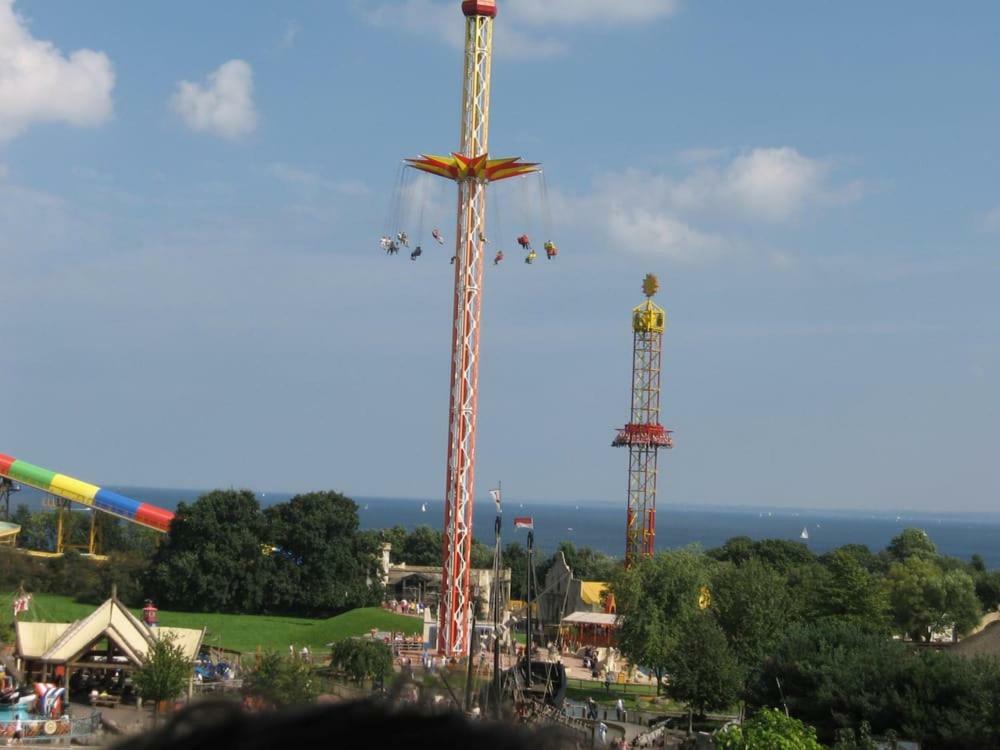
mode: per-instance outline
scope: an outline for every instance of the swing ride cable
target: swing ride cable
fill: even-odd
[[[395,229],[397,233],[404,232],[410,218],[412,184],[414,180],[413,172],[407,164],[402,173],[402,177],[399,192],[399,200],[397,208],[396,223]]]
[[[494,239],[493,243],[496,250],[501,250],[505,247],[500,212],[499,190],[495,189],[491,203],[495,230],[489,230],[488,234],[494,234]]]
[[[419,203],[419,211],[418,230],[416,236],[416,246],[422,246],[424,237],[424,215],[426,206],[428,199],[426,190],[431,189],[429,179],[422,175],[416,178],[421,181],[417,183],[417,192]]]
[[[547,182],[544,170],[538,170],[541,189],[541,197],[544,225],[545,236],[544,241],[552,241],[552,217],[551,206]]]
[[[394,182],[393,188],[390,194],[387,219],[386,235],[393,239],[397,231],[396,222],[399,207],[400,193],[403,176],[403,172],[406,167],[405,162],[400,162]]]

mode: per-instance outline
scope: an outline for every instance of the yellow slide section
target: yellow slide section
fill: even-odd
[[[57,492],[66,498],[81,504],[91,506],[100,488],[94,485],[60,474],[56,474],[51,481],[51,489]]]

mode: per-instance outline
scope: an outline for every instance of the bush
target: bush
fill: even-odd
[[[365,639],[345,639],[332,645],[330,665],[360,685],[367,679],[374,680],[392,670],[392,653],[390,647],[382,642]]]

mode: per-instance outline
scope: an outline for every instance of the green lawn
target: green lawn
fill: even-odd
[[[305,644],[315,653],[325,650],[325,644],[351,636],[367,634],[373,627],[380,630],[413,633],[422,633],[422,622],[417,618],[394,614],[378,608],[367,608],[353,610],[329,619],[315,619],[274,616],[159,611],[159,624],[169,627],[207,628],[205,645],[220,646],[246,652],[253,651],[257,648],[287,650],[290,644],[298,650]],[[94,610],[93,606],[75,602],[69,597],[44,594],[34,594],[30,611],[21,618],[32,621],[69,622],[82,618]],[[10,612],[5,608],[0,614],[0,622],[9,622]],[[3,601],[11,601],[13,594],[3,596]],[[136,615],[140,616],[140,610],[133,610]]]
[[[681,708],[678,704],[668,701],[656,706],[652,702],[656,693],[655,686],[630,684],[624,685],[613,682],[610,687],[610,691],[606,690],[603,681],[597,681],[569,679],[567,689],[567,697],[573,700],[584,701],[590,697],[603,706],[613,706],[618,698],[621,697],[627,709],[633,711],[637,709],[646,711],[675,710]]]

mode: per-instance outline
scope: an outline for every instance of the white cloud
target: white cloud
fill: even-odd
[[[707,147],[684,149],[676,155],[677,161],[684,164],[698,164],[708,162],[714,162],[720,160],[729,153],[728,149]]]
[[[279,41],[278,45],[280,49],[288,49],[294,46],[297,36],[300,30],[299,24],[295,20],[291,20],[286,23],[285,28]]]
[[[506,0],[501,7],[501,12],[509,12],[512,18],[534,25],[611,24],[643,23],[669,17],[677,11],[680,3],[676,0]]]
[[[723,159],[725,151],[713,150],[702,153],[682,152],[680,162],[694,165],[694,170],[679,179],[667,174],[644,173],[634,169],[615,175],[605,176],[602,180],[608,188],[647,202],[653,201],[679,211],[716,216],[734,217],[752,221],[777,222],[788,220],[811,205],[859,197],[857,183],[844,187],[834,187],[829,183],[830,161],[805,157],[792,147],[758,148],[740,153],[726,163]]]
[[[1000,206],[997,206],[982,217],[981,226],[985,231],[994,232],[1000,232]]]
[[[665,213],[642,208],[624,209],[620,207],[611,210],[606,219],[606,229],[610,240],[617,246],[629,248],[639,253],[659,255],[678,261],[702,261],[710,259],[723,251],[723,242],[720,238],[698,231],[676,218]]]
[[[312,187],[321,185],[325,182],[323,178],[316,174],[283,162],[278,162],[270,165],[269,170],[273,176],[282,181],[288,183],[303,185]]]
[[[840,186],[831,181],[832,162],[804,156],[792,147],[751,149],[726,159],[727,152],[718,149],[682,153],[677,161],[688,166],[689,172],[680,176],[632,168],[598,177],[590,194],[577,198],[556,197],[564,219],[573,224],[590,227],[614,245],[635,252],[656,252],[677,261],[704,261],[745,248],[739,228],[754,224],[782,224],[809,209],[822,207],[836,201],[859,198],[858,182]],[[768,257],[774,268],[787,268],[794,261],[790,256],[770,250]]]
[[[285,183],[311,189],[316,189],[332,191],[345,195],[360,197],[370,195],[372,191],[368,186],[359,180],[351,179],[331,180],[311,171],[282,162],[276,162],[269,166],[268,171],[277,179]]]
[[[253,81],[251,66],[243,60],[235,59],[227,62],[208,75],[204,83],[180,81],[170,103],[189,128],[195,131],[209,133],[232,139],[249,134],[256,128],[257,116],[252,96]]]
[[[736,157],[722,176],[717,190],[722,201],[742,209],[754,217],[769,220],[783,220],[797,212],[805,202],[819,193],[828,168],[828,164],[802,156],[793,147],[759,148]]]
[[[621,25],[651,21],[671,16],[678,7],[678,0],[547,0],[505,0],[500,7],[500,13],[505,22],[496,26],[496,55],[516,59],[550,58],[567,53],[569,46],[560,39],[539,35],[534,28],[579,25]],[[383,0],[378,3],[356,3],[365,19],[374,26],[400,29],[424,36],[435,37],[456,49],[464,48],[464,30],[458,4],[449,0]]]
[[[457,49],[462,49],[464,45],[464,33],[463,26],[459,19],[459,12],[456,4],[443,4],[429,0],[403,0],[399,2],[385,2],[372,6],[367,3],[362,17],[375,27],[396,28],[423,35],[433,36]]]
[[[0,0],[0,141],[15,137],[35,122],[64,122],[81,126],[96,126],[110,118],[113,108],[111,94],[115,81],[113,66],[106,54],[87,49],[76,50],[66,57],[50,42],[32,37],[23,18],[13,11],[13,0]]]
[[[567,53],[569,49],[568,45],[561,41],[550,37],[544,37],[522,31],[518,27],[508,26],[501,26],[496,28],[495,37],[495,54],[501,57],[512,59],[542,59],[561,56]]]

